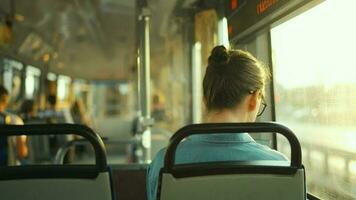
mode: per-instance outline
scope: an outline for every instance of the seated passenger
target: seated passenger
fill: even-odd
[[[46,120],[46,123],[50,124],[73,123],[73,120],[69,110],[70,109],[64,108],[59,109],[58,103],[56,95],[51,94],[46,97],[48,98],[47,99],[46,110],[39,112],[38,115],[41,118]],[[73,140],[73,136],[71,135],[49,135],[50,150],[53,155],[57,152],[58,148],[65,144],[66,143],[71,140]]]
[[[0,166],[4,166],[15,165],[21,160],[26,158],[28,154],[27,138],[26,136],[8,137],[0,134]],[[22,119],[16,115],[13,114],[6,111],[8,105],[9,99],[9,92],[4,86],[0,85],[0,124],[3,125],[7,124],[16,125],[23,125]]]
[[[20,113],[19,113],[23,120],[25,124],[32,121],[32,120],[37,118],[37,105],[34,100],[30,99],[25,99],[22,104],[20,109]]]
[[[48,95],[47,99],[46,110],[40,113],[41,117],[42,117],[46,118],[48,123],[50,124],[65,123],[73,123],[73,119],[68,108],[64,108],[58,109],[57,95]]]
[[[70,109],[70,113],[73,119],[73,122],[77,124],[83,124],[89,127],[93,126],[89,115],[87,111],[86,112],[86,108],[82,98],[78,97],[74,102],[71,107]]]
[[[240,50],[228,50],[222,46],[218,46],[213,49],[208,61],[208,64],[203,82],[204,101],[207,112],[205,120],[208,123],[223,123],[254,122],[257,116],[261,115],[266,104],[264,102],[264,89],[268,76],[268,72],[257,59],[247,52]],[[182,142],[177,148],[176,159],[177,164],[202,162],[225,161],[245,161],[268,160],[287,160],[284,155],[254,141],[247,132],[241,134],[225,134],[203,135],[195,135]],[[163,148],[156,156],[148,169],[147,188],[148,199],[152,200],[156,199],[159,175],[160,170],[163,166],[165,151]]]

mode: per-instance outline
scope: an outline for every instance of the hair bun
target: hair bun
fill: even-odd
[[[209,58],[209,62],[211,63],[212,62],[220,64],[224,64],[224,63],[228,62],[229,58],[228,52],[226,48],[223,46],[222,45],[214,47]]]

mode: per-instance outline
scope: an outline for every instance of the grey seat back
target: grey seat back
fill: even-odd
[[[98,199],[105,200],[113,200],[110,174],[107,165],[105,149],[102,141],[99,136],[90,129],[80,125],[73,125],[63,124],[61,125],[36,125],[14,126],[1,126],[0,129],[1,134],[12,135],[39,135],[52,134],[56,135],[61,134],[77,134],[89,140],[94,148],[96,159],[96,165],[46,165],[24,166],[9,166],[0,168],[0,189],[1,199],[8,200],[43,200],[47,199],[56,200],[62,199],[71,200],[94,200]]]
[[[41,176],[43,177],[23,178],[13,178],[6,180],[0,180],[0,187],[1,199],[8,200],[56,200],[60,200],[64,199],[69,200],[96,200],[100,199],[107,200],[112,200],[111,193],[111,187],[109,173],[107,172],[101,172],[95,177],[80,177],[82,178],[59,175],[50,177]],[[54,170],[53,173],[56,174],[61,170]],[[80,173],[80,168],[78,168],[78,173]],[[42,173],[47,171],[45,168]],[[76,170],[69,170],[73,172]]]
[[[160,175],[159,188],[157,199],[164,200],[176,200],[180,199],[191,200],[263,200],[269,199],[278,200],[306,200],[305,177],[305,172],[301,160],[301,150],[299,142],[291,130],[281,125],[273,123],[245,123],[243,124],[208,124],[190,125],[178,131],[171,139],[170,145],[167,149],[164,167],[161,171]],[[279,132],[287,138],[291,145],[291,151],[292,155],[291,162],[285,161],[279,161],[223,162],[207,163],[185,164],[175,165],[174,162],[176,148],[180,141],[189,136],[195,134],[238,133],[244,132]]]
[[[146,190],[146,174],[148,166],[147,164],[131,164],[127,165],[115,165],[111,166],[112,170],[112,174],[113,184],[114,190],[119,200],[146,200],[147,195]]]

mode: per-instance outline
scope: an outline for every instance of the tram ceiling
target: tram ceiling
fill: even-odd
[[[15,20],[13,20],[13,30],[14,36],[10,46],[6,45],[6,49],[17,56],[26,58],[23,60],[28,60],[41,61],[43,53],[48,53],[52,55],[51,65],[51,71],[76,77],[91,79],[127,79],[132,68],[135,64],[135,41],[136,37],[135,28],[135,19],[136,9],[134,0],[20,0],[12,1],[16,3],[11,10],[10,0],[0,0],[0,19],[5,19],[7,15],[13,14]],[[155,0],[148,0],[148,5],[152,12],[151,39],[153,52],[157,49],[164,48],[164,38],[168,29],[169,23],[169,17],[177,1]]]
[[[136,37],[135,28],[135,16],[136,12],[135,1],[131,0],[23,0],[17,0],[13,10],[11,9],[10,0],[0,0],[0,19],[8,18],[14,10],[13,30],[14,36],[11,44],[6,46],[7,50],[24,57],[35,60],[43,59],[37,55],[46,52],[52,54],[51,71],[55,72],[88,79],[125,79],[129,74],[130,70],[135,64],[135,41]],[[164,8],[167,1],[151,0],[149,3],[153,5],[153,9],[159,7]],[[152,35],[154,39],[161,29],[158,24],[162,23],[163,18],[160,22],[152,24]]]

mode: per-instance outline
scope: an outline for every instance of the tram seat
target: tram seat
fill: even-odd
[[[111,178],[107,164],[104,145],[100,137],[91,130],[83,126],[65,124],[67,125],[35,125],[13,126],[0,126],[1,134],[12,135],[19,135],[23,134],[28,135],[66,134],[77,134],[89,140],[94,148],[96,159],[96,165],[45,165],[23,166],[14,166],[0,167],[0,189],[1,199],[6,200],[43,200],[47,199],[56,200],[64,199],[69,200],[113,200]]]
[[[112,170],[112,174],[113,186],[115,193],[119,200],[147,200],[146,185],[146,174],[148,165],[144,164],[130,164],[128,165],[116,165],[110,166]]]
[[[190,125],[178,131],[171,139],[170,144],[167,149],[164,166],[160,173],[160,179],[157,199],[162,200],[176,200],[180,199],[193,200],[263,200],[269,199],[278,200],[306,200],[305,176],[305,172],[301,162],[301,150],[299,142],[291,130],[281,125],[273,123],[257,123],[251,124],[245,123],[243,124],[208,124]],[[176,148],[180,141],[189,136],[195,134],[238,133],[244,132],[254,133],[275,132],[280,133],[286,137],[291,145],[291,162],[287,161],[259,161],[245,162],[241,161],[188,164],[183,164],[175,165],[174,161]]]
[[[148,164],[110,164],[112,183],[113,190],[117,198],[118,196],[120,200],[147,200],[146,185],[146,173],[148,168]],[[56,154],[54,162],[56,164],[64,164],[64,159],[70,148],[74,146],[84,145],[88,145],[90,143],[85,139],[78,139],[68,142],[61,147],[60,147]],[[115,140],[107,138],[101,138],[105,144],[107,148],[110,144],[120,145],[132,144],[137,144],[137,139],[127,140]],[[110,159],[110,155],[108,158]]]
[[[34,166],[34,167],[2,169],[0,171],[3,174],[12,174],[10,175],[0,175],[0,187],[1,199],[6,200],[60,200],[64,199],[69,200],[95,200],[99,199],[108,200],[112,200],[109,172],[97,172],[93,169],[80,167],[54,167],[50,166],[46,167],[42,167]]]

